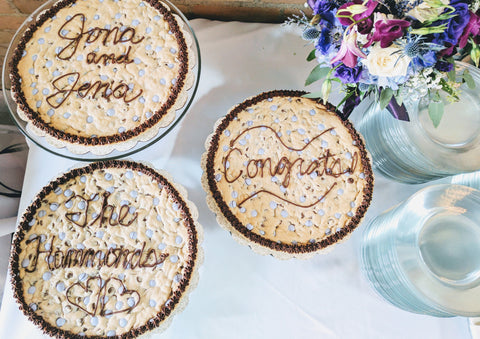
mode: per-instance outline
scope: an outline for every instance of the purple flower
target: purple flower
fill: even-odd
[[[435,51],[431,50],[430,50],[425,53],[416,57],[412,58],[412,60],[415,66],[418,66],[424,68],[434,66],[437,61],[437,59]]]
[[[362,34],[366,35],[370,33],[373,27],[373,19],[370,17],[362,21],[357,24],[357,29],[360,34]]]
[[[367,57],[365,53],[363,53],[357,45],[357,34],[354,30],[349,33],[345,33],[341,44],[340,49],[336,56],[331,60],[331,64],[341,61],[347,66],[352,68],[356,66],[357,62],[357,57],[365,58]]]
[[[322,22],[324,24],[331,29],[335,24],[336,19],[335,16],[336,10],[334,6],[333,2],[326,0],[320,0],[318,1],[309,1],[308,4],[312,9],[314,15],[319,15]]]
[[[463,48],[467,45],[468,39],[471,33],[474,37],[480,34],[480,18],[477,14],[473,13],[470,13],[470,18],[464,30],[462,35],[459,40],[459,48]]]
[[[448,41],[455,45],[457,44],[459,39],[468,23],[470,18],[470,13],[468,9],[468,3],[458,3],[453,5],[455,8],[455,16],[450,19],[449,25],[447,31],[445,32],[447,37],[452,40]]]
[[[379,2],[372,0],[368,0],[365,6],[362,0],[353,0],[353,2],[346,3],[339,8],[337,12],[337,16],[341,24],[345,26],[349,26],[352,24],[357,23],[366,19],[371,16]],[[358,9],[360,5],[360,13],[352,14],[354,7],[356,13]]]
[[[446,43],[446,48],[442,50],[438,53],[439,55],[440,56],[445,57],[449,57],[453,55],[458,52],[457,51],[456,46],[449,43]]]
[[[462,34],[470,19],[470,13],[468,9],[468,4],[462,2],[458,3],[449,4],[455,8],[454,16],[447,20],[438,21],[433,24],[438,25],[446,24],[448,26],[444,32],[434,34],[434,38],[432,42],[442,45],[446,43],[452,44],[446,46],[456,45]]]
[[[375,41],[379,41],[381,48],[386,48],[390,46],[393,42],[395,40],[403,36],[404,32],[402,31],[406,28],[410,26],[410,24],[408,21],[396,19],[388,20],[384,20],[382,19],[375,22],[375,29],[373,35],[371,39],[370,44]]]
[[[334,7],[333,2],[325,0],[318,0],[320,1],[316,1],[316,2],[312,8],[313,12],[314,15],[318,14],[322,14],[330,11],[335,8]]]
[[[440,71],[443,72],[449,72],[453,69],[453,65],[452,63],[440,60],[439,59],[435,65],[435,68]]]
[[[334,76],[341,80],[341,82],[345,84],[352,83],[357,83],[360,77],[362,71],[362,67],[361,66],[352,68],[347,66],[344,64],[339,64],[337,68],[336,68],[334,72]]]
[[[326,28],[324,28],[321,32],[319,37],[317,40],[315,47],[322,55],[327,55],[330,51],[333,46],[332,45],[331,33],[330,29]]]

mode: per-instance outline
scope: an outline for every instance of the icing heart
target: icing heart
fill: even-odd
[[[105,280],[98,276],[88,278],[86,283],[78,282],[70,286],[66,291],[66,298],[72,305],[76,306],[92,316],[98,315],[103,316],[130,311],[137,306],[140,301],[140,296],[138,292],[134,290],[128,290],[122,281],[117,278],[109,278]]]
[[[87,313],[92,316],[96,315],[100,299],[100,293],[102,289],[103,285],[103,280],[99,277],[89,277],[84,285],[82,282],[78,282],[70,286],[66,291],[66,295],[67,301],[74,305],[78,307]]]
[[[101,303],[100,315],[103,316],[119,313],[127,312],[136,307],[140,301],[140,296],[138,292],[134,290],[128,290],[120,279],[114,278],[110,278],[105,286],[102,294]]]

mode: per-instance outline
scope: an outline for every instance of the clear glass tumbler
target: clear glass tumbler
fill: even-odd
[[[361,260],[362,270],[374,289],[385,299],[392,304],[406,311],[440,317],[462,316],[469,317],[480,316],[480,191],[467,186],[446,184],[430,186],[417,192],[404,202],[376,217],[365,227],[361,251]]]
[[[457,62],[457,74],[462,74],[466,69],[471,74],[476,84],[476,88],[472,89],[465,84],[460,87],[460,101],[451,103],[444,98],[445,111],[438,127],[434,127],[428,113],[428,103],[422,93],[415,93],[404,102],[410,117],[410,122],[396,120],[386,109],[381,110],[378,102],[373,102],[368,109],[357,126],[365,139],[367,148],[372,155],[373,164],[374,168],[388,178],[405,183],[420,183],[439,178],[480,169],[480,70],[468,64]]]

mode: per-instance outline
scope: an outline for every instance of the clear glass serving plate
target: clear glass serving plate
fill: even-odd
[[[122,145],[122,142],[117,143],[112,150],[105,154],[98,154],[94,151],[90,151],[80,154],[73,152],[66,147],[57,147],[51,144],[45,136],[41,136],[33,132],[27,121],[23,120],[20,116],[17,110],[17,104],[11,94],[10,65],[15,49],[28,27],[35,22],[41,13],[43,11],[55,4],[59,0],[50,0],[41,6],[27,18],[17,31],[9,45],[4,62],[2,76],[2,83],[4,95],[12,118],[17,126],[27,138],[35,144],[49,152],[70,159],[82,161],[92,161],[114,159],[122,157],[126,157],[138,152],[158,142],[165,143],[165,147],[162,146],[166,153],[170,152],[173,147],[175,139],[172,132],[186,114],[195,96],[198,86],[200,76],[201,62],[200,51],[198,41],[194,32],[187,19],[177,7],[167,0],[159,0],[165,5],[169,7],[171,11],[176,17],[179,24],[183,24],[183,31],[190,35],[192,42],[190,50],[193,54],[194,66],[191,71],[194,77],[193,84],[187,91],[187,98],[185,103],[181,108],[176,110],[174,119],[167,127],[161,127],[154,137],[144,141],[137,141],[133,147]]]

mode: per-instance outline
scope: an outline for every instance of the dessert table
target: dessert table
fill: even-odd
[[[235,242],[228,232],[219,227],[212,212],[208,209],[200,182],[201,174],[200,162],[205,140],[212,131],[216,120],[227,113],[229,108],[250,96],[273,89],[303,89],[304,80],[313,66],[304,60],[312,47],[299,38],[295,28],[271,24],[224,22],[197,19],[190,21],[199,41],[201,52],[201,75],[199,87],[193,103],[183,120],[175,129],[176,143],[169,157],[162,156],[162,141],[130,157],[134,160],[144,161],[170,172],[175,180],[187,188],[190,199],[197,205],[204,230],[204,243],[205,259],[200,271],[200,282],[191,294],[186,309],[175,317],[170,327],[154,338],[408,338],[470,338],[468,320],[463,318],[436,318],[409,313],[395,308],[376,295],[363,276],[359,266],[359,253],[362,231],[362,224],[346,242],[337,245],[328,253],[320,254],[309,260],[295,260],[283,261],[255,254],[252,250]],[[55,176],[78,163],[52,154],[31,144],[20,206],[20,215],[37,192]],[[44,338],[41,332],[23,316],[12,296],[12,289],[6,283],[0,316],[0,338]],[[373,201],[364,222],[404,199],[424,185],[404,185],[392,182],[378,175],[376,179]]]

